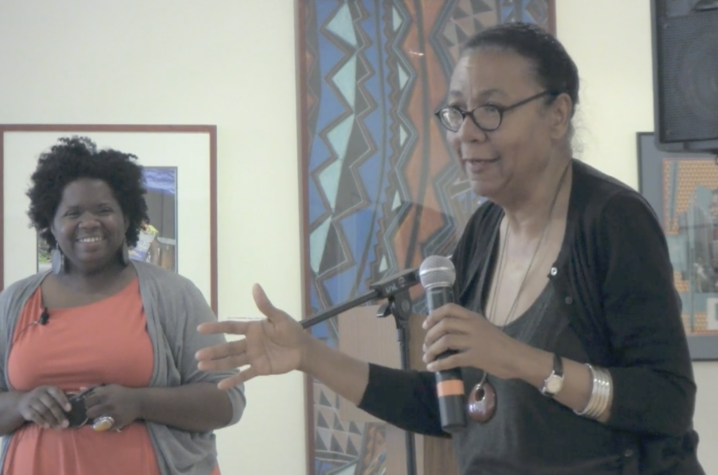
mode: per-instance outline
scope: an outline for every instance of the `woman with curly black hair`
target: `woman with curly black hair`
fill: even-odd
[[[142,173],[135,156],[114,150],[99,150],[88,138],[64,138],[40,157],[29,192],[31,222],[52,250],[52,268],[13,284],[0,295],[0,405],[0,435],[5,436],[1,454],[4,475],[63,474],[218,474],[214,430],[238,422],[245,404],[242,387],[226,393],[217,389],[217,382],[235,373],[224,371],[200,371],[194,363],[194,352],[202,347],[223,342],[225,338],[189,332],[199,323],[217,321],[201,293],[189,280],[154,265],[129,260],[128,249],[137,243],[140,226],[148,219]]]

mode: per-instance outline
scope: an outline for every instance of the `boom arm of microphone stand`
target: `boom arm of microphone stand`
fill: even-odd
[[[302,328],[307,329],[337,315],[362,304],[370,301],[385,298],[391,299],[398,293],[403,292],[420,283],[417,269],[411,269],[389,277],[370,286],[372,290],[347,302],[334,306],[319,314],[308,319],[301,321]]]
[[[302,328],[307,329],[337,315],[362,304],[379,298],[379,293],[375,290],[371,291],[344,303],[334,306],[319,314],[308,319],[301,321]]]

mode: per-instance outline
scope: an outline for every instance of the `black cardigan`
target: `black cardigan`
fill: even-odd
[[[575,159],[565,238],[549,279],[570,309],[571,326],[581,340],[591,362],[608,368],[614,381],[614,395],[609,424],[621,439],[627,467],[635,467],[634,473],[703,474],[696,457],[697,436],[692,428],[696,389],[685,333],[681,319],[681,303],[674,285],[674,278],[664,234],[654,213],[644,198],[631,188]],[[369,383],[359,407],[399,427],[429,435],[445,436],[440,426],[433,374],[428,372],[407,372],[371,365]],[[452,257],[457,271],[456,293],[461,304],[468,288],[477,284],[478,271],[490,255],[491,232],[503,215],[502,208],[488,201],[473,214]]]

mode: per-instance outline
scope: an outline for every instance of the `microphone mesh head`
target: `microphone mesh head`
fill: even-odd
[[[454,265],[449,258],[442,256],[434,255],[426,258],[422,263],[419,270],[419,276],[422,286],[426,289],[436,286],[453,286],[456,276]]]

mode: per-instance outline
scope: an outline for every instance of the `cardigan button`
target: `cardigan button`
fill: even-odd
[[[550,270],[550,275],[552,276],[556,276],[558,272],[557,268],[556,267],[552,267]]]
[[[565,299],[565,303],[568,305],[571,305],[573,302],[573,298],[569,296],[568,295]]]

